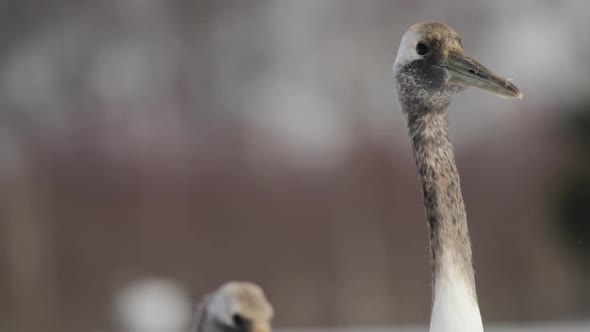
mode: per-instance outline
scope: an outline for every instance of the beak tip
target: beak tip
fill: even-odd
[[[521,100],[523,99],[523,95],[519,90],[519,92],[512,94],[499,94],[498,96],[503,99],[516,99]]]
[[[523,93],[512,83],[512,79],[508,79],[507,81],[506,79],[505,89],[509,90],[508,91],[508,98],[511,99],[517,99],[522,100],[523,98]]]
[[[523,94],[520,90],[516,89],[514,98],[517,99],[522,100],[523,98]]]
[[[523,99],[523,94],[520,90],[515,87],[514,86],[513,92],[512,99],[516,99],[521,100]]]
[[[522,100],[523,96],[522,92],[514,85],[511,78],[505,80],[505,84],[504,87],[508,90],[510,91],[511,97],[512,98]]]

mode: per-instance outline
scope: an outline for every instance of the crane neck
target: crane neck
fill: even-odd
[[[433,278],[433,305],[431,321],[431,331],[483,331],[477,299],[471,249],[465,207],[461,192],[459,177],[448,132],[448,114],[446,110],[448,102],[438,102],[436,107],[415,103],[413,108],[404,107],[403,111],[406,118],[422,190],[424,204],[429,232]]]

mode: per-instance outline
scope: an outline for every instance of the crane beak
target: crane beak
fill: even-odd
[[[510,99],[522,99],[523,96],[519,89],[512,83],[510,79],[506,79],[496,74],[475,60],[462,54],[451,53],[441,66],[447,69],[449,76],[448,83],[454,85],[479,88],[483,90],[491,92],[503,98]]]

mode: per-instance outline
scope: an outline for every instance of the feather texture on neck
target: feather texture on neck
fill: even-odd
[[[414,110],[404,109],[420,179],[430,238],[433,278],[433,303],[430,332],[474,332],[483,331],[481,317],[477,303],[471,247],[464,204],[461,193],[459,177],[448,132],[448,115],[444,108],[433,109],[417,103]],[[449,105],[442,102],[442,106]]]

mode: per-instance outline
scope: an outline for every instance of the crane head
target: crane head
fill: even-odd
[[[460,35],[447,25],[433,22],[414,25],[405,33],[400,44],[396,60],[393,69],[396,76],[398,87],[403,92],[404,90],[425,98],[438,94],[447,95],[460,91],[467,87],[475,87],[495,94],[501,97],[510,99],[515,98],[521,99],[523,95],[510,79],[503,78],[464,53]]]
[[[216,323],[221,325],[223,331],[240,332],[271,332],[271,321],[274,313],[272,306],[266,297],[261,287],[253,283],[241,281],[232,281],[221,286],[211,297],[210,301],[207,305],[206,311]]]

